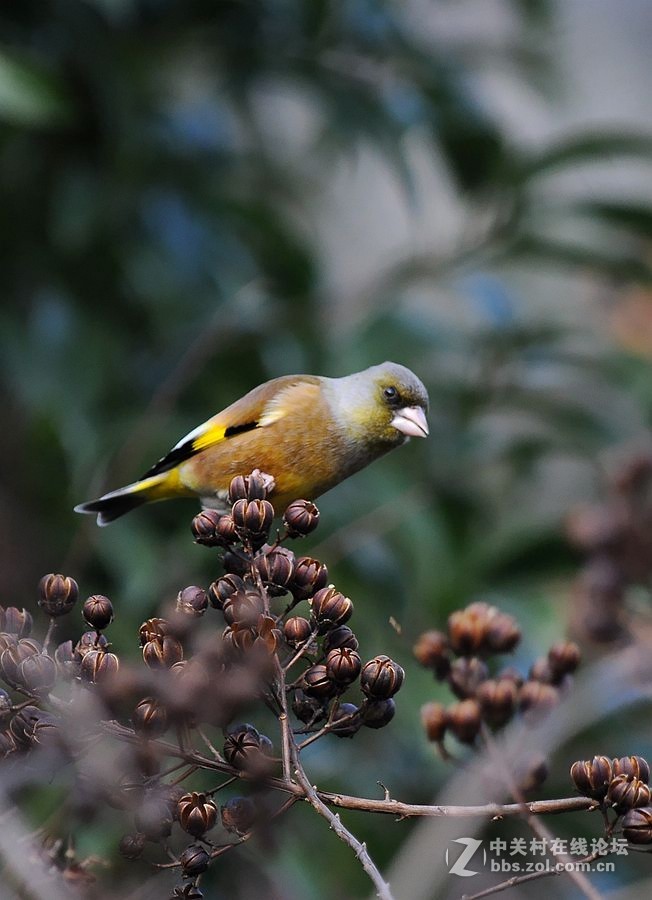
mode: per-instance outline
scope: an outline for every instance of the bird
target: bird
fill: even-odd
[[[145,503],[180,497],[198,497],[203,507],[228,512],[228,490],[231,478],[258,469],[272,476],[275,484],[269,498],[278,516],[295,499],[313,500],[392,449],[406,442],[411,437],[428,437],[428,393],[423,383],[409,368],[393,362],[387,362],[338,378],[303,374],[279,376],[261,384],[187,434],[137,481],[76,506],[74,512],[97,515],[97,525],[104,526]]]

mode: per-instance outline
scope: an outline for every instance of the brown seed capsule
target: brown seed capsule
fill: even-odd
[[[304,672],[302,682],[302,690],[309,696],[324,699],[331,697],[337,692],[337,686],[333,679],[329,676],[328,670],[324,664],[318,664],[310,667]]]
[[[178,819],[181,826],[186,832],[197,838],[214,827],[217,819],[217,806],[206,794],[193,791],[182,796],[178,803]]]
[[[488,678],[489,672],[487,665],[477,657],[459,657],[451,666],[448,675],[448,681],[452,691],[461,699],[474,696],[483,681]]]
[[[240,653],[247,653],[253,646],[257,637],[256,631],[252,626],[242,625],[235,623],[231,626],[229,626],[222,632],[222,638],[225,643]]]
[[[288,535],[292,538],[296,538],[304,536],[312,532],[317,528],[319,521],[319,511],[315,504],[310,501],[304,500],[296,500],[286,508],[283,519]]]
[[[203,873],[208,869],[210,862],[210,856],[202,846],[195,844],[187,846],[180,856],[179,859],[184,876],[189,877],[195,877]]]
[[[230,574],[234,574],[243,577],[249,574],[250,565],[249,556],[238,549],[228,550],[224,553],[222,562],[225,573]],[[265,541],[261,537],[261,541]]]
[[[314,595],[311,601],[311,608],[313,617],[317,625],[319,633],[323,634],[335,627],[344,624],[351,616],[353,612],[353,602],[333,587],[328,587],[320,590]]]
[[[613,776],[612,761],[608,756],[595,756],[589,761],[575,761],[570,768],[570,775],[578,791],[583,795],[600,801],[606,796],[608,788]]]
[[[512,717],[516,709],[518,694],[518,689],[515,683],[509,679],[495,680],[485,680],[478,688],[475,695],[481,707],[483,718],[491,725],[499,727],[508,722]]]
[[[310,557],[300,557],[295,560],[294,574],[289,586],[294,598],[298,601],[309,598],[317,592],[328,585],[329,576],[327,567],[319,561]]]
[[[211,509],[204,509],[192,519],[191,528],[196,543],[206,546],[213,547],[223,545],[223,540],[217,535],[216,530],[221,515],[217,510]]]
[[[254,560],[254,565],[261,579],[272,595],[279,595],[285,593],[294,573],[294,554],[285,547],[275,547],[267,552],[256,556]]]
[[[0,731],[0,759],[4,759],[17,749],[15,740],[9,731]]]
[[[20,610],[15,607],[9,607],[5,609],[4,632],[15,635],[18,639],[27,638],[31,633],[33,622],[31,614],[25,609]]]
[[[167,634],[160,638],[148,641],[143,647],[142,653],[145,664],[150,668],[154,669],[169,668],[175,663],[179,661],[183,658],[183,648],[179,641],[171,635]]]
[[[0,654],[6,649],[11,646],[15,646],[19,640],[15,635],[4,632],[0,632]]]
[[[353,682],[359,676],[361,669],[361,659],[359,654],[355,651],[348,648],[335,648],[327,655],[325,664],[329,678],[337,683],[347,685]]]
[[[440,680],[446,676],[450,667],[450,649],[447,638],[440,630],[429,630],[420,635],[413,648],[414,656],[423,667],[433,670],[436,677]]]
[[[265,606],[265,598],[257,589],[250,587],[244,591],[234,594],[224,601],[222,613],[228,625],[238,624],[244,626],[254,626],[264,612]]]
[[[136,733],[148,737],[156,737],[161,735],[167,730],[168,724],[168,716],[166,708],[161,702],[151,697],[146,697],[139,701],[132,714],[132,723]]]
[[[138,831],[144,835],[147,840],[155,842],[162,840],[170,835],[172,829],[173,817],[169,802],[157,792],[148,791],[145,795],[135,814],[135,824]]]
[[[292,709],[294,713],[301,722],[314,724],[325,718],[326,712],[324,702],[314,697],[309,696],[303,691],[299,689],[295,693],[292,702]]]
[[[308,620],[299,616],[288,618],[284,625],[284,635],[288,644],[293,647],[297,647],[309,639],[312,632],[312,628]]]
[[[185,588],[178,593],[176,604],[176,611],[183,614],[196,618],[201,617],[208,607],[208,597],[206,592],[200,587],[192,585]]]
[[[225,602],[235,594],[246,590],[246,585],[244,581],[240,576],[233,574],[227,574],[211,584],[208,590],[208,598],[212,606],[217,609],[221,610]]]
[[[249,500],[265,500],[269,491],[273,489],[274,482],[272,477],[263,473],[257,468],[250,475],[246,476],[239,475],[234,477],[231,481],[228,493],[228,502],[232,505],[238,500],[242,499]]]
[[[242,835],[249,831],[254,825],[258,815],[257,809],[255,804],[250,798],[244,797],[232,797],[221,806],[221,818],[223,827],[228,831]]]
[[[574,672],[577,668],[581,660],[581,651],[576,643],[569,641],[564,641],[555,644],[549,649],[547,658],[552,675],[552,684],[559,684],[565,676]]]
[[[261,615],[255,627],[255,631],[257,638],[254,644],[254,650],[261,650],[270,655],[276,653],[281,636],[281,632],[277,625],[277,621],[274,617],[267,615]]]
[[[82,611],[82,615],[89,626],[97,630],[101,630],[107,627],[113,621],[114,615],[113,607],[111,602],[107,597],[98,594],[90,596],[84,603]]]
[[[148,642],[163,638],[170,630],[169,622],[162,618],[151,618],[142,623],[139,629],[139,637],[141,646],[143,646]]]
[[[625,815],[622,821],[622,831],[623,835],[630,843],[639,845],[652,843],[652,807],[632,808]]]
[[[527,678],[532,681],[537,681],[548,684],[551,684],[554,676],[547,657],[542,657],[535,660],[531,667]]]
[[[262,774],[269,770],[271,761],[269,758],[272,754],[273,750],[271,742],[265,735],[261,735],[254,727],[248,724],[235,725],[230,729],[225,740],[223,753],[227,762],[236,768],[256,774]]]
[[[17,746],[27,750],[34,743],[45,742],[44,730],[55,731],[57,724],[56,719],[49,713],[34,706],[30,705],[17,712],[11,720],[9,730]]]
[[[18,667],[27,657],[40,654],[42,650],[41,645],[32,639],[28,638],[23,638],[13,645],[11,644],[4,649],[0,655],[0,673],[6,682],[14,687],[19,684]]]
[[[448,618],[448,630],[450,645],[454,652],[462,656],[475,654],[481,651],[484,647],[489,621],[489,606],[485,604],[474,604],[475,610],[466,609],[454,611]]]
[[[219,545],[226,547],[237,543],[239,539],[235,523],[231,513],[220,515],[215,527],[215,536]]]
[[[636,778],[647,784],[650,779],[650,769],[646,760],[639,756],[627,756],[629,757],[616,758],[612,760],[612,767],[613,777],[623,774]]]
[[[124,835],[121,839],[118,848],[121,855],[126,859],[133,860],[140,858],[144,849],[146,840],[145,835],[138,833]]]
[[[515,619],[511,616],[500,612],[493,617],[488,625],[486,636],[486,645],[491,652],[500,653],[507,653],[512,651],[520,641],[521,637],[521,631]]]
[[[351,737],[359,731],[363,724],[359,708],[351,703],[340,703],[333,714],[329,730],[330,733],[342,738],[347,737]]]
[[[18,665],[16,677],[17,682],[29,690],[36,693],[47,692],[53,687],[56,677],[56,665],[53,659],[44,653],[39,653],[27,657]]]
[[[430,741],[439,742],[444,738],[448,725],[448,714],[446,708],[440,702],[430,702],[425,704],[421,708],[421,721],[427,736]]]
[[[459,741],[466,743],[473,743],[481,727],[481,710],[477,701],[472,699],[467,699],[454,704],[448,707],[447,711],[448,727]]]
[[[88,651],[98,649],[107,649],[109,645],[105,635],[98,635],[96,631],[90,631],[82,634],[73,651],[73,661],[78,668],[83,658]]]
[[[405,673],[401,666],[385,655],[380,655],[365,663],[361,671],[361,689],[367,696],[375,700],[383,700],[388,699],[396,694],[402,685]]]
[[[625,774],[620,774],[613,778],[608,787],[606,802],[614,808],[621,815],[630,809],[648,806],[652,799],[650,788],[642,781]]]
[[[362,710],[362,717],[363,725],[368,728],[377,729],[384,727],[393,719],[396,711],[395,701],[391,698],[383,700],[374,700],[366,704]]]
[[[87,652],[82,659],[80,673],[82,680],[89,683],[102,683],[108,680],[117,674],[119,667],[119,659],[115,654],[99,649],[95,649]]]
[[[12,713],[12,702],[8,693],[4,689],[0,689],[0,729],[4,729],[11,717]]]
[[[263,500],[251,500],[241,499],[234,503],[232,511],[233,520],[237,531],[255,537],[267,535],[272,524],[274,516],[274,509],[269,501]]]
[[[526,712],[530,714],[539,714],[547,712],[559,703],[559,693],[553,686],[537,681],[526,681],[519,690],[519,707],[522,712]]]
[[[351,650],[358,650],[359,644],[357,637],[351,629],[346,624],[332,629],[325,635],[323,643],[323,649],[326,654],[337,648],[347,648]]]
[[[39,597],[38,604],[50,617],[57,617],[69,613],[77,601],[79,594],[78,586],[75,580],[64,575],[52,573],[42,577],[39,583]]]

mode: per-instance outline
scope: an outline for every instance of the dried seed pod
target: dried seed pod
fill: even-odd
[[[32,639],[28,638],[24,638],[19,640],[16,644],[11,644],[4,649],[0,655],[0,673],[6,682],[14,687],[19,684],[18,667],[27,657],[40,654],[42,649],[40,644]]]
[[[170,632],[170,627],[168,621],[162,618],[151,618],[142,623],[139,629],[139,636],[141,647],[151,641],[161,639]]]
[[[288,549],[280,546],[255,556],[254,565],[262,581],[272,595],[279,595],[285,593],[292,579],[294,572],[294,554]]]
[[[284,635],[288,644],[293,647],[297,647],[307,641],[310,637],[312,633],[312,628],[308,620],[299,616],[295,616],[286,620],[284,627]]]
[[[167,634],[160,638],[148,641],[143,647],[142,653],[144,662],[149,668],[156,669],[169,668],[175,663],[179,661],[183,658],[183,648],[179,641],[171,635]]]
[[[243,592],[236,593],[224,601],[222,613],[228,625],[238,624],[242,626],[255,626],[265,609],[265,598],[257,589],[250,587]]]
[[[319,633],[323,634],[335,627],[343,624],[351,617],[353,610],[352,601],[333,587],[327,587],[316,592],[311,601],[312,616],[317,624]]]
[[[199,837],[215,826],[218,811],[217,805],[203,793],[193,791],[183,795],[178,802],[178,819],[181,826],[185,831],[195,837]]]
[[[624,774],[640,780],[647,784],[650,779],[650,769],[646,760],[639,756],[630,756],[626,757],[616,758],[612,760],[612,767],[613,777]]]
[[[90,683],[99,683],[104,682],[116,675],[119,669],[119,659],[115,654],[101,649],[89,650],[84,656],[81,662],[80,674],[83,681]]]
[[[4,689],[0,689],[0,729],[4,729],[11,717],[12,713],[12,702],[8,693]]]
[[[6,649],[11,646],[14,646],[18,643],[18,639],[15,635],[4,632],[0,632],[0,654]]]
[[[354,651],[358,650],[359,644],[358,640],[351,628],[345,625],[341,625],[328,631],[324,638],[323,647],[324,653],[329,654],[333,649],[342,648],[347,648]]]
[[[633,844],[639,845],[652,843],[652,807],[632,808],[625,815],[622,821],[622,832],[624,837]]]
[[[17,749],[16,743],[10,731],[0,731],[0,759],[4,759]]]
[[[609,785],[613,777],[612,760],[605,756],[595,756],[589,761],[575,761],[570,768],[570,775],[578,791],[583,795],[600,801],[606,796]]]
[[[344,647],[334,649],[328,653],[325,663],[328,676],[331,680],[344,685],[351,684],[359,676],[361,669],[361,658],[357,651]]]
[[[467,699],[454,704],[448,707],[447,712],[448,727],[459,741],[466,743],[473,743],[480,729],[482,720],[480,707],[477,701],[472,699]]]
[[[242,625],[235,623],[224,630],[222,634],[222,638],[225,643],[240,653],[248,652],[253,646],[257,637],[256,631],[252,626]]]
[[[272,476],[255,469],[247,476],[236,475],[231,481],[228,493],[228,502],[232,505],[238,500],[242,499],[249,500],[265,500],[267,496],[274,488],[274,480]]]
[[[309,696],[321,699],[326,699],[333,696],[337,691],[337,685],[329,675],[327,667],[321,663],[310,667],[304,672],[302,682],[302,690]]]
[[[648,806],[652,799],[650,788],[643,781],[625,774],[620,774],[612,779],[607,790],[606,802],[614,808],[619,815],[630,809]]]
[[[156,737],[161,735],[167,730],[168,724],[168,716],[166,707],[159,701],[151,697],[145,697],[138,702],[132,714],[132,722],[134,730],[137,734],[149,737]]]
[[[544,713],[548,711],[558,704],[560,698],[557,690],[551,685],[536,681],[526,681],[519,690],[519,707],[522,712],[536,715]]]
[[[201,846],[197,844],[190,844],[180,855],[179,860],[184,876],[193,878],[203,873],[208,869],[210,862],[210,857],[206,850]]]
[[[547,657],[540,657],[532,665],[529,671],[528,678],[531,681],[537,681],[548,684],[552,684],[554,676]]]
[[[31,633],[33,622],[31,614],[24,608],[20,610],[15,607],[9,607],[4,610],[5,615],[4,632],[14,635],[19,639],[27,638]]]
[[[25,657],[18,666],[16,676],[17,682],[29,690],[38,693],[43,692],[47,693],[54,685],[56,677],[56,665],[53,659],[44,653],[39,653]]]
[[[488,626],[485,639],[488,650],[495,653],[507,653],[512,651],[520,641],[521,637],[521,631],[515,619],[511,615],[499,612],[491,620]]]
[[[472,655],[482,651],[484,647],[490,616],[489,610],[492,609],[486,604],[473,604],[474,609],[468,608],[461,610],[456,610],[448,617],[448,633],[450,645],[453,651],[461,656]]]
[[[236,768],[255,774],[263,774],[270,769],[272,748],[271,741],[265,736],[260,734],[257,729],[247,723],[231,727],[225,740],[223,752],[227,762]]]
[[[223,827],[228,831],[241,835],[251,830],[258,816],[258,812],[255,804],[249,797],[232,797],[221,806],[221,818]]]
[[[196,618],[201,617],[208,607],[208,597],[206,592],[200,587],[192,585],[185,588],[178,593],[176,604],[176,612],[184,614]]]
[[[351,737],[357,733],[362,725],[362,721],[359,708],[351,703],[340,703],[333,714],[329,731],[339,737]]]
[[[436,630],[429,630],[420,635],[413,647],[413,653],[418,662],[425,668],[432,669],[436,677],[440,680],[447,676],[451,663],[449,642],[443,632]]]
[[[47,730],[51,733],[56,732],[57,722],[53,715],[32,705],[28,705],[16,713],[12,719],[9,728],[10,733],[18,747],[27,749],[34,743],[50,743],[43,731]]]
[[[69,613],[77,601],[79,594],[77,582],[72,578],[59,574],[52,573],[42,577],[38,584],[39,596],[38,604],[50,617],[57,617]]]
[[[296,500],[286,508],[283,519],[288,535],[292,538],[296,538],[305,536],[313,531],[317,528],[319,521],[319,511],[315,504],[307,500]]]
[[[485,680],[478,688],[475,695],[481,707],[483,718],[492,726],[500,727],[508,722],[512,717],[516,709],[518,694],[518,689],[515,683],[509,679],[495,680]]]
[[[326,714],[326,710],[323,703],[320,699],[308,695],[300,689],[295,692],[292,702],[292,709],[297,718],[304,723],[315,723],[325,718]]]
[[[361,681],[360,685],[363,692],[373,700],[383,700],[388,699],[396,694],[402,685],[405,673],[401,666],[387,656],[379,655],[366,663],[362,668],[360,677]]]
[[[555,644],[549,649],[547,658],[552,676],[552,684],[558,684],[562,681],[564,677],[574,672],[577,668],[581,660],[581,652],[579,647],[576,643],[569,641],[564,641]]]
[[[223,546],[223,539],[218,535],[216,531],[219,521],[222,516],[217,510],[211,509],[204,509],[192,519],[191,528],[196,543],[210,547]]]
[[[118,848],[121,855],[126,859],[133,860],[140,858],[144,849],[146,840],[145,835],[138,833],[124,835],[121,839]]]
[[[234,574],[243,577],[249,574],[250,564],[250,559],[248,555],[238,549],[228,550],[224,553],[222,562],[225,573],[230,574]],[[260,541],[264,542],[263,537]]]
[[[294,572],[289,587],[296,601],[308,599],[320,590],[328,585],[329,577],[327,566],[320,561],[310,557],[300,557],[295,560]]]
[[[384,727],[393,719],[396,711],[395,701],[391,698],[383,700],[374,700],[367,703],[362,710],[362,717],[363,725],[368,728],[377,729]]]
[[[240,576],[233,574],[227,574],[211,584],[208,590],[208,598],[212,606],[217,609],[222,610],[224,604],[235,594],[240,592],[244,593],[247,587],[244,581]]]
[[[487,665],[477,657],[459,657],[451,666],[448,675],[448,681],[452,691],[461,699],[474,696],[482,682],[488,678],[489,672]]]
[[[240,499],[235,502],[232,509],[233,522],[237,531],[255,538],[267,535],[272,524],[274,516],[274,510],[272,504],[265,500],[257,499],[252,500]]]
[[[95,631],[89,631],[82,634],[73,651],[73,661],[79,667],[84,656],[91,650],[98,650],[108,649],[109,644],[105,636],[99,634]]]
[[[168,800],[155,791],[147,791],[135,814],[135,824],[138,831],[144,835],[147,840],[154,842],[162,841],[172,833],[173,816]]]
[[[444,738],[448,725],[448,714],[444,705],[438,702],[430,702],[425,704],[421,708],[421,721],[427,736],[430,741],[439,742]]]
[[[204,895],[200,889],[196,885],[191,882],[184,884],[180,884],[175,887],[170,899],[171,900],[203,900]]]
[[[97,630],[101,630],[107,627],[113,620],[114,616],[114,612],[112,604],[109,598],[99,594],[90,596],[84,603],[82,610],[82,615],[89,626]]]

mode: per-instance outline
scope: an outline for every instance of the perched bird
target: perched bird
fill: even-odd
[[[292,500],[303,498],[311,501],[412,436],[425,437],[429,434],[426,418],[428,395],[423,383],[407,368],[389,361],[341,378],[302,375],[281,376],[262,384],[190,432],[136,482],[75,507],[75,512],[95,514],[101,527],[144,503],[183,496],[198,496],[203,506],[226,510],[228,486],[235,474],[247,474],[255,468],[274,476],[275,486],[270,499],[279,515]]]

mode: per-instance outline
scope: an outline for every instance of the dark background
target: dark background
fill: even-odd
[[[526,636],[515,661],[523,668],[569,630],[583,643],[588,659],[603,660],[612,644],[591,641],[572,589],[583,559],[566,538],[565,521],[578,504],[604,499],[614,470],[650,446],[652,326],[652,110],[649,89],[652,12],[645,2],[381,2],[377,0],[224,0],[24,0],[5,4],[0,15],[0,268],[2,286],[0,564],[3,603],[35,608],[37,579],[47,571],[64,571],[78,579],[83,593],[106,592],[119,611],[110,636],[122,654],[137,656],[137,624],[187,583],[207,584],[215,575],[212,557],[191,541],[192,500],[147,507],[101,531],[71,511],[74,504],[133,479],[195,425],[265,379],[299,370],[338,376],[390,358],[414,368],[431,391],[431,439],[412,442],[323,498],[321,529],[304,547],[327,562],[336,583],[356,603],[355,625],[365,656],[387,651],[408,670],[397,717],[386,731],[362,733],[352,742],[327,739],[306,755],[312,778],[325,788],[378,797],[380,779],[401,799],[428,803],[453,769],[438,760],[420,732],[419,707],[444,692],[410,658],[419,630],[443,625],[449,612],[480,596],[517,616]],[[308,809],[295,809],[266,845],[248,846],[221,864],[213,896],[363,897],[369,886],[357,862]],[[555,747],[547,796],[569,796],[567,766],[578,756],[650,752],[650,728],[624,705]],[[347,819],[385,869],[395,860],[413,825],[356,813]],[[102,822],[76,835],[81,853],[109,854],[121,878],[143,878],[114,856],[120,826]],[[554,824],[566,834],[598,834],[599,824],[579,815]],[[650,595],[646,575],[629,599],[645,620]],[[621,858],[614,884],[647,870]],[[62,638],[79,631],[77,620],[62,625]]]

